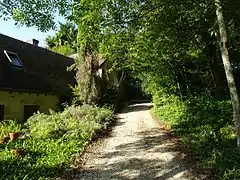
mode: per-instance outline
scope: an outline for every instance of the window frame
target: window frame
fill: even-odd
[[[4,50],[4,53],[7,57],[11,64],[11,65],[21,68],[23,68],[23,64],[20,58],[17,53],[12,52],[10,51]],[[13,63],[12,59],[10,58],[9,54],[14,55],[17,57],[17,60],[20,65],[20,66]]]

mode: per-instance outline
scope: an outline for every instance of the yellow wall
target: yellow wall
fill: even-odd
[[[40,107],[40,112],[48,112],[49,109],[54,109],[59,101],[58,97],[56,95],[37,93],[15,92],[1,91],[0,91],[0,105],[4,105],[4,119],[12,119],[23,120],[24,118],[24,105],[39,105]]]

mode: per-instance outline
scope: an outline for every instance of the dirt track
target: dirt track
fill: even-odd
[[[73,179],[93,180],[94,179],[101,180],[106,180],[110,179],[115,180],[124,180],[137,179],[148,180],[155,179],[164,180],[168,179],[175,180],[184,180],[195,179],[183,164],[181,159],[184,155],[176,150],[176,141],[169,136],[150,115],[151,103],[143,103],[141,104],[137,104],[131,105],[122,113],[118,115],[119,119],[110,136],[103,141],[101,146],[99,146],[98,150],[90,153],[81,173],[78,173]]]

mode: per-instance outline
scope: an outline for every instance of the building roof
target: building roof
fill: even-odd
[[[57,92],[63,89],[68,87],[68,84],[73,84],[75,80],[74,79],[74,72],[67,72],[67,67],[72,65],[75,61],[73,59],[66,57],[48,50],[29,43],[25,42],[0,34],[0,89],[4,89],[16,91],[43,92]],[[4,52],[5,51],[9,51],[17,54],[21,60],[24,68],[14,66],[9,60]]]

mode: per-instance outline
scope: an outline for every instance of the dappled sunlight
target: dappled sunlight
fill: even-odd
[[[79,169],[78,173],[73,173],[71,178],[76,179],[119,179],[123,180],[136,179],[194,179],[190,172],[190,170],[184,163],[185,154],[179,151],[178,143],[170,138],[168,134],[166,134],[164,130],[160,128],[156,121],[152,119],[148,111],[151,107],[150,103],[145,104],[135,104],[131,105],[125,110],[123,114],[119,114],[120,119],[118,121],[115,128],[114,128],[111,136],[104,141],[103,147],[93,154],[91,156],[85,163],[83,169]]]

